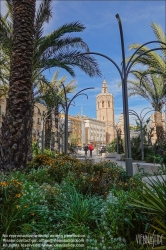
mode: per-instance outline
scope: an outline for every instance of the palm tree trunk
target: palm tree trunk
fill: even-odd
[[[45,123],[45,147],[46,149],[50,149],[51,143],[51,136],[52,126],[51,111],[49,110],[48,109],[47,116]]]
[[[59,113],[58,104],[54,107],[54,111],[55,123],[55,150],[58,151],[59,151],[59,138],[58,134],[59,120]]]
[[[157,138],[156,143],[158,143],[158,144],[162,142],[164,134],[164,130],[162,124],[162,113],[158,111],[155,111],[154,116],[155,121],[156,131]]]
[[[32,120],[33,112],[32,89],[32,70],[33,48],[34,25],[35,11],[35,6],[36,0],[30,0],[26,1],[22,0],[13,0],[14,21],[13,22],[13,35],[12,52],[10,70],[9,89],[7,102],[6,109],[6,113],[3,119],[0,138],[0,165],[2,170],[7,171],[10,169],[21,169],[25,168],[29,149],[31,144],[31,135],[33,123]]]

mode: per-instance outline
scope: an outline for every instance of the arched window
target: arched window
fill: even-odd
[[[110,107],[110,101],[108,101],[108,107]]]
[[[104,121],[104,117],[103,115],[103,119]]]
[[[104,89],[104,93],[106,93],[106,89]]]
[[[99,107],[99,101],[98,103],[98,109]]]
[[[104,101],[102,101],[102,107],[104,107]]]

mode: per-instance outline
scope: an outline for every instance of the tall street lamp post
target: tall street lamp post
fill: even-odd
[[[143,126],[143,122],[146,115],[150,112],[154,111],[155,110],[151,110],[145,113],[143,117],[142,116],[142,112],[146,109],[151,109],[149,107],[145,108],[141,111],[140,115],[139,116],[137,112],[133,110],[129,110],[129,115],[133,115],[136,116],[139,121],[140,125],[140,132],[141,146],[140,144],[141,150],[141,158],[143,162],[144,160],[144,142],[143,144],[144,139]]]
[[[159,41],[152,41],[145,43],[138,48],[132,55],[127,64],[126,63],[125,56],[124,41],[122,25],[121,20],[119,14],[116,14],[116,19],[117,17],[119,27],[121,43],[122,59],[122,70],[116,63],[116,62],[109,57],[103,54],[96,52],[90,52],[82,53],[78,55],[75,55],[78,57],[87,54],[91,54],[98,55],[107,59],[116,67],[119,73],[121,79],[122,85],[123,108],[124,120],[124,124],[125,144],[126,156],[125,160],[126,164],[126,169],[128,176],[133,176],[132,158],[131,155],[130,135],[129,124],[128,101],[127,82],[128,76],[130,72],[131,68],[138,59],[142,56],[147,54],[152,51],[159,50],[166,50],[166,48],[156,48],[145,51],[147,52],[140,53],[137,57],[137,52],[144,46],[148,44],[156,43],[160,43],[166,45],[166,43]]]
[[[85,95],[87,98],[88,100],[88,95],[84,93],[81,93],[84,91],[90,89],[94,89],[94,87],[87,88],[83,89],[75,94],[70,100],[67,97],[66,91],[65,87],[63,83],[61,83],[64,91],[65,99],[65,103],[64,101],[63,106],[65,114],[65,135],[64,140],[65,138],[64,143],[64,153],[67,154],[68,150],[68,113],[70,106],[76,97],[80,96],[81,95]]]

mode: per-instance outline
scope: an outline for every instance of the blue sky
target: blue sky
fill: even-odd
[[[78,21],[84,24],[86,28],[83,33],[72,34],[75,36],[79,36],[88,44],[90,51],[102,53],[110,57],[120,66],[122,60],[121,53],[121,48],[119,30],[117,20],[114,16],[118,13],[120,15],[123,27],[126,55],[127,57],[132,53],[128,49],[129,45],[133,43],[138,43],[142,44],[151,40],[156,40],[150,24],[151,22],[155,22],[161,26],[165,31],[166,15],[166,1],[162,0],[150,1],[102,1],[73,1],[67,0],[65,1],[53,1],[52,7],[53,17],[49,24],[45,25],[44,33],[47,34],[64,24],[69,22]],[[104,77],[106,79],[109,91],[114,95],[115,116],[116,122],[123,111],[122,102],[122,92],[118,85],[120,81],[119,74],[117,70],[110,62],[103,58],[96,56],[98,62],[103,75],[101,78],[91,78],[81,71],[75,68],[76,76],[75,80],[77,81],[78,85],[77,92],[84,88],[95,87],[95,90],[90,90],[85,92],[89,96],[88,101],[85,96],[81,96],[75,99],[76,107],[71,106],[69,112],[71,115],[75,115],[81,112],[82,107],[84,110],[84,114],[92,118],[96,118],[96,96],[101,92],[101,88]],[[136,97],[129,98],[129,108],[134,110],[139,113],[145,107],[151,106],[144,99],[134,96]],[[50,71],[47,76],[50,80],[55,70],[59,70],[59,77],[66,75],[67,79],[66,83],[74,79],[65,71],[57,68]],[[4,11],[4,7],[2,2],[1,11]],[[130,122],[133,122],[132,118]]]

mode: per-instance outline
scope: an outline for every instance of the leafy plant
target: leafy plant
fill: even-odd
[[[151,225],[151,227],[164,235],[163,239],[166,240],[166,228],[165,223],[166,205],[166,201],[165,197],[166,191],[166,181],[162,175],[160,176],[155,176],[155,180],[153,177],[152,179],[148,178],[148,185],[147,183],[143,183],[143,193],[142,191],[138,191],[140,194],[141,199],[137,199],[133,198],[134,203],[131,204],[135,207],[136,207],[145,209],[147,214],[149,214],[153,216],[153,225]],[[154,248],[155,249],[165,249],[166,245]]]
[[[110,153],[118,151],[117,150],[117,140],[115,139],[107,146],[107,150],[106,148],[107,152],[109,152]]]
[[[62,186],[62,195],[58,198],[57,196],[56,199],[58,202],[56,216],[55,214],[55,219],[59,221],[63,221],[63,227],[65,224],[66,231],[76,233],[75,229],[76,227],[78,231],[79,226],[88,227],[92,229],[94,229],[96,225],[97,221],[101,220],[101,211],[103,203],[102,199],[98,199],[98,198],[94,196],[94,197],[85,196],[79,193],[74,186],[69,185],[67,185]]]

